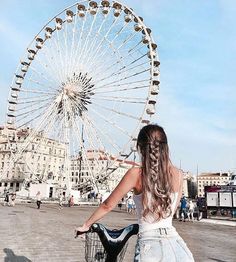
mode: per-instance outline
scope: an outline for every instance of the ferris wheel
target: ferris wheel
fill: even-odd
[[[84,183],[94,182],[107,176],[116,168],[113,161],[125,159],[134,151],[137,133],[141,126],[149,123],[151,117],[155,112],[156,97],[159,90],[159,61],[157,53],[157,47],[151,35],[151,30],[144,25],[143,18],[139,16],[130,8],[118,2],[100,1],[80,1],[65,9],[50,20],[35,37],[28,47],[15,73],[10,90],[6,121],[9,134],[15,130],[29,130],[24,143],[16,149],[11,161],[16,163],[18,158],[37,138],[41,134],[52,141],[57,141],[64,147],[63,160],[63,172],[67,174],[68,187],[70,187],[71,159],[78,157],[87,164],[88,178]],[[101,154],[109,160],[106,170],[99,168],[94,175],[89,159],[88,152],[97,152],[93,157],[94,162],[99,162]],[[38,142],[34,151],[41,146]]]

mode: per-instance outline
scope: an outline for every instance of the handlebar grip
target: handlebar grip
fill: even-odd
[[[91,230],[90,228],[88,231],[82,231],[84,232],[78,231],[76,231],[75,235],[75,239],[76,238],[81,235],[85,234],[92,231]]]

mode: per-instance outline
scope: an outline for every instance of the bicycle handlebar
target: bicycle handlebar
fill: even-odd
[[[116,261],[118,255],[128,240],[131,236],[137,234],[139,230],[139,225],[137,224],[132,224],[122,229],[118,230],[111,230],[106,228],[106,227],[99,223],[95,223],[90,227],[89,231],[85,232],[78,232],[77,230],[77,236],[82,234],[84,233],[91,232],[91,233],[95,232],[97,233],[104,248],[107,253],[107,257],[106,261],[107,261],[111,262]]]

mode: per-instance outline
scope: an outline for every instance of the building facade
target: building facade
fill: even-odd
[[[0,127],[0,194],[7,190],[20,191],[25,186],[25,180],[29,183],[36,183],[40,182],[47,183],[54,185],[61,189],[67,189],[69,180],[70,187],[75,188],[92,180],[96,181],[99,178],[104,177],[101,183],[97,183],[98,190],[113,190],[129,168],[138,164],[131,161],[123,161],[105,153],[100,150],[88,150],[85,157],[80,155],[71,157],[67,169],[65,165],[65,145],[55,140],[48,138],[41,132],[36,134],[31,142],[27,144],[27,138],[33,130],[27,129],[21,129],[15,130],[10,140],[5,127]],[[70,174],[68,178],[66,172]]]
[[[197,182],[198,196],[200,197],[204,197],[205,195],[204,187],[207,186],[211,186],[226,185],[228,184],[231,178],[232,174],[231,172],[224,173],[220,172],[218,173],[204,173],[200,174],[197,178]]]
[[[46,137],[42,132],[35,135],[33,141],[30,143],[25,142],[31,131],[30,129],[21,129],[15,130],[10,140],[7,134],[7,129],[4,127],[0,127],[0,192],[7,189],[12,189],[13,191],[17,191],[21,190],[22,184],[25,179],[29,181],[45,181],[50,180],[54,183],[58,183],[62,178],[61,170],[63,166],[65,154],[65,146],[57,141]]]
[[[112,191],[118,184],[124,175],[127,171],[129,169],[134,166],[138,166],[139,164],[135,162],[127,160],[122,160],[106,154],[100,150],[87,150],[86,162],[79,156],[71,160],[71,184],[75,189],[78,185],[86,183],[86,181],[94,179],[96,181],[102,181],[95,184],[98,186],[97,190],[105,190]]]
[[[189,198],[195,198],[197,193],[197,190],[196,177],[191,174],[190,172],[186,171],[184,171],[183,174],[183,185],[182,194],[185,196]]]

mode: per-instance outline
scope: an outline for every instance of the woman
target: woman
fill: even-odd
[[[14,207],[15,206],[16,194],[17,193],[13,193],[11,197],[11,203],[12,201],[11,205]]]
[[[9,193],[7,190],[6,195],[4,201],[4,206],[7,205],[9,206],[10,205],[9,202]]]
[[[132,214],[133,213],[134,201],[132,197],[130,195],[129,198],[127,200],[127,213]]]
[[[36,199],[37,209],[40,209],[40,206],[42,202],[41,201],[41,194],[39,190],[36,195]]]
[[[194,208],[195,206],[193,202],[191,201],[193,200],[190,200],[189,205],[189,214],[188,218],[189,222],[191,217],[192,222],[194,222]]]
[[[134,199],[136,206],[140,228],[139,235],[136,247],[134,261],[149,262],[166,261],[170,262],[175,261],[187,262],[194,261],[192,254],[182,239],[178,234],[172,224],[172,219],[182,194],[182,173],[170,163],[169,152],[166,135],[162,127],[155,125],[147,125],[140,130],[137,141],[137,148],[141,156],[142,168],[131,168],[125,175],[119,184],[111,194],[82,226],[76,229],[76,231],[83,232],[87,231],[91,225],[101,218],[115,207],[119,200],[128,192],[133,189],[134,191]]]
[[[69,200],[69,207],[75,206],[74,205],[74,196],[72,195]]]

